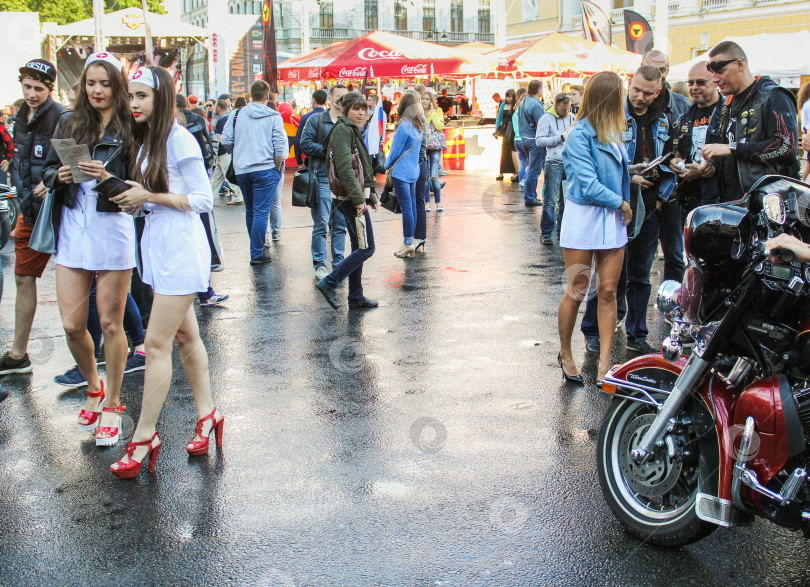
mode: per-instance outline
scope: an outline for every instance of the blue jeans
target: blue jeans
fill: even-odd
[[[536,146],[533,140],[530,143],[528,153],[528,163],[525,176],[525,183],[524,200],[528,202],[537,200],[537,183],[545,162],[546,154],[546,148]]]
[[[684,259],[684,240],[683,236],[684,222],[682,206],[676,199],[663,205],[660,214],[660,232],[659,236],[664,256],[664,280],[671,280],[682,281],[686,267]]]
[[[441,164],[442,156],[443,152],[438,150],[427,150],[428,160],[428,185],[433,191],[435,203],[438,204],[441,202],[441,185],[438,174]],[[426,193],[425,203],[430,204],[430,189]]]
[[[416,182],[408,182],[393,177],[394,190],[402,211],[403,235],[405,244],[412,244],[415,232],[417,221]]]
[[[327,256],[326,246],[327,228],[331,234],[331,250],[332,268],[336,267],[344,258],[345,244],[345,238],[347,226],[344,216],[338,213],[334,207],[334,203],[329,186],[328,176],[318,173],[318,192],[319,198],[317,207],[310,210],[313,221],[313,229],[311,243],[311,251],[314,267],[326,266]]]
[[[360,250],[355,219],[357,215],[355,206],[349,201],[336,202],[335,206],[343,218],[349,234],[352,253],[341,262],[323,280],[327,286],[333,289],[337,287],[342,281],[348,277],[349,283],[349,292],[348,297],[349,303],[359,303],[365,300],[361,281],[363,264],[375,253],[375,246],[370,215],[368,209],[364,213],[366,228],[366,234],[367,248]]]
[[[283,170],[282,171],[276,189],[275,197],[270,211],[269,220],[270,227],[272,234],[277,234],[280,232],[282,223],[282,206],[281,201],[285,177]]]
[[[541,221],[541,234],[544,236],[550,236],[554,229],[556,217],[557,234],[559,238],[561,224],[565,203],[565,196],[562,190],[564,172],[563,161],[554,159],[548,159],[545,164],[545,170],[544,183],[545,187],[543,195],[543,207]],[[556,216],[556,209],[559,201],[559,214]]]
[[[246,216],[246,225],[250,240],[250,254],[252,261],[260,258],[264,251],[265,236],[267,231],[269,214],[275,198],[276,188],[280,178],[280,172],[274,168],[269,170],[256,171],[237,175],[237,181],[244,197]]]
[[[648,332],[646,321],[648,305],[651,293],[650,272],[658,244],[660,221],[659,213],[652,213],[642,225],[638,235],[627,245],[625,256],[627,278],[626,287],[627,305],[626,332],[628,342],[636,341],[647,338]]]
[[[415,204],[416,218],[414,230],[414,238],[420,240],[426,240],[426,215],[425,204],[428,190],[427,181],[429,174],[429,161],[426,159],[419,162],[420,170],[420,174],[416,182],[415,197]]]
[[[528,151],[524,148],[524,144],[522,140],[516,140],[515,143],[516,150],[518,154],[519,160],[519,165],[518,176],[521,183],[524,181],[528,162]]]

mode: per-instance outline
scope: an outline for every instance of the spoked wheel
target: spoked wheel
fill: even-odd
[[[21,210],[20,205],[17,198],[7,198],[6,200],[9,206],[9,217],[10,229],[13,231],[21,214]]]
[[[2,209],[0,209],[0,249],[2,249],[7,243],[9,239],[10,235],[12,229],[10,223],[10,211]]]
[[[698,481],[698,449],[696,443],[689,443],[694,437],[694,431],[687,431],[682,439],[690,448],[690,457],[684,459],[670,458],[665,448],[657,449],[653,458],[640,466],[631,457],[631,451],[637,448],[644,434],[655,419],[657,413],[652,405],[617,399],[613,400],[604,418],[597,441],[597,460],[600,486],[607,501],[614,513],[633,535],[655,545],[670,547],[677,547],[699,540],[713,531],[717,527],[698,518],[695,509]]]

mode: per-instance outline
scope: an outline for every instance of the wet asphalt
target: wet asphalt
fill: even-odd
[[[583,389],[563,384],[557,362],[556,308],[565,286],[560,248],[539,243],[540,209],[526,210],[515,184],[494,182],[495,168],[451,172],[443,195],[444,213],[429,212],[427,253],[405,261],[392,256],[401,241],[401,219],[382,209],[371,216],[378,250],[364,268],[365,295],[381,301],[378,310],[347,311],[345,284],[340,291],[342,309],[332,310],[313,287],[308,210],[290,207],[291,172],[287,172],[282,239],[272,247],[273,263],[250,267],[243,206],[227,206],[217,197],[216,214],[227,266],[213,276],[213,287],[231,296],[221,307],[197,309],[203,339],[208,349],[215,403],[226,416],[224,448],[192,459],[183,448],[193,433],[196,410],[176,354],[173,383],[158,426],[163,443],[156,472],[127,482],[114,479],[107,467],[122,456],[125,443],[103,450],[74,425],[86,391],[57,386],[52,379],[72,366],[56,306],[52,263],[39,283],[40,301],[30,348],[34,374],[7,376],[1,381],[11,395],[0,407],[0,585],[173,585],[348,586],[700,585],[808,585],[810,547],[801,536],[760,520],[748,528],[720,529],[705,540],[682,549],[666,550],[646,545],[624,533],[600,495],[595,467],[595,438],[607,401],[595,388],[596,359],[585,356],[583,339],[577,332],[575,350],[587,382]],[[5,289],[0,312],[0,338],[7,349],[13,334],[13,252],[3,250]],[[124,376],[123,399],[131,416],[138,416],[143,376],[136,373]],[[651,342],[657,345],[663,336],[663,320],[650,308]],[[624,334],[616,338],[615,360],[625,360]],[[653,278],[657,286],[662,263],[656,260]]]

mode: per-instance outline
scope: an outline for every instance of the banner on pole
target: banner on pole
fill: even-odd
[[[278,93],[278,66],[276,40],[274,16],[273,6],[271,0],[264,0],[262,12],[263,44],[263,80],[270,84],[272,94]]]
[[[649,51],[653,48],[653,33],[649,23],[643,16],[634,11],[625,9],[624,15],[626,46],[626,50],[642,55]]]
[[[591,2],[583,0],[581,3],[582,17],[582,30],[584,38],[596,42],[601,42],[608,45],[612,43],[611,21],[607,14],[598,6]]]

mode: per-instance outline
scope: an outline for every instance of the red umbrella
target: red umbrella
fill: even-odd
[[[367,73],[369,77],[387,77],[402,78],[425,77],[436,75],[457,74],[466,70],[471,72],[480,71],[478,56],[451,48],[379,31],[371,33],[279,63],[279,79],[284,81],[311,80],[331,78],[340,79],[362,79]]]

